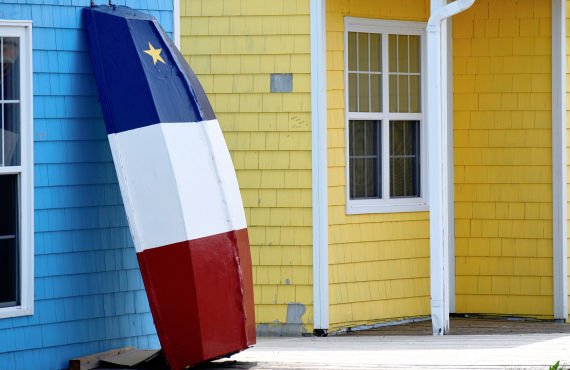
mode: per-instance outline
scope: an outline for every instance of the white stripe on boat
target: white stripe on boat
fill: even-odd
[[[148,249],[222,233],[247,228],[239,187],[230,155],[217,120],[197,122],[162,123],[108,135],[130,226],[137,253]]]

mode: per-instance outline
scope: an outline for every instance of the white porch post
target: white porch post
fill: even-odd
[[[567,259],[567,201],[566,136],[566,0],[552,0],[552,158],[553,192],[553,289],[554,319],[565,320],[568,316],[568,282]]]
[[[430,237],[430,275],[432,327],[434,335],[445,335],[449,330],[449,295],[450,291],[449,282],[449,212],[448,171],[449,163],[447,133],[447,80],[441,77],[447,75],[447,34],[442,41],[442,21],[469,8],[475,0],[457,0],[445,6],[446,0],[431,0],[431,15],[427,26],[428,72],[427,81],[428,85],[427,110],[429,166]]]
[[[447,131],[442,127],[442,112],[441,95],[443,90],[441,84],[442,55],[443,51],[441,45],[441,21],[437,21],[437,24],[427,28],[428,70],[427,81],[428,87],[427,104],[428,140],[430,223],[430,281],[432,326],[434,335],[442,335],[448,333],[449,323],[448,296],[449,292],[447,271],[448,261],[448,255],[447,251],[448,245],[447,236],[448,215],[444,187],[446,183],[446,171],[444,171],[444,163],[447,159],[445,147],[446,140],[442,140],[442,134]],[[433,0],[431,4],[431,14],[436,14],[443,6],[442,0]]]
[[[313,236],[313,277],[314,329],[326,331],[329,326],[328,259],[328,230],[327,153],[326,70],[326,0],[310,0],[311,40],[311,61],[312,137],[312,192]]]

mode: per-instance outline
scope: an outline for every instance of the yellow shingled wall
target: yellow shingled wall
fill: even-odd
[[[345,154],[344,79],[343,75],[344,61],[344,16],[398,20],[427,21],[429,13],[429,1],[419,0],[394,1],[390,0],[327,0],[327,47],[328,129],[329,233],[330,326],[331,330],[365,324],[429,315],[429,216],[428,212],[388,214],[345,215]]]
[[[302,319],[304,331],[312,332],[312,250],[310,92],[310,31],[309,0],[182,0],[181,4],[181,45],[182,51],[204,87],[216,113],[231,153],[243,199],[248,225],[253,264],[256,323],[286,323],[288,304],[299,303],[307,307]],[[270,93],[270,73],[293,73],[293,93]]]
[[[551,2],[542,0],[478,0],[471,9],[453,19],[454,127],[454,146],[456,241],[456,312],[525,316],[553,318],[552,264],[551,82]]]

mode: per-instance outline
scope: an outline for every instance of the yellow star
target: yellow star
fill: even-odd
[[[149,50],[144,50],[144,52],[151,56],[152,56],[154,64],[155,66],[157,62],[158,61],[159,61],[165,64],[167,64],[165,62],[160,55],[162,49],[156,49],[152,46],[150,42],[149,43]]]

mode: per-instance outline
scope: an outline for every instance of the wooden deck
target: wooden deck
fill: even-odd
[[[502,318],[452,318],[450,324],[450,335],[482,335],[515,334],[546,334],[565,333],[570,335],[570,324],[563,323],[516,319]],[[431,320],[417,322],[408,324],[381,327],[381,328],[350,332],[346,332],[338,335],[361,336],[366,336],[370,335],[374,336],[411,335],[432,335]]]
[[[217,369],[423,369],[546,369],[560,360],[566,370],[570,364],[570,324],[547,322],[519,321],[479,319],[453,319],[451,323],[452,335],[437,337],[431,336],[431,325],[429,321],[319,338],[315,337],[283,338],[258,338],[258,344],[254,347],[236,355],[229,359],[221,360],[204,365],[198,368]]]

